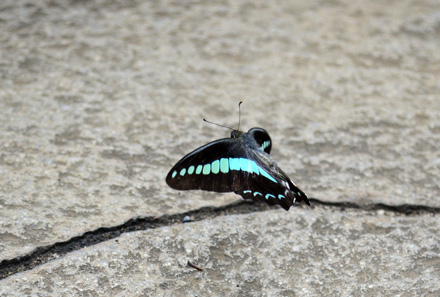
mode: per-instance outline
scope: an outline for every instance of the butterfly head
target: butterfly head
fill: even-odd
[[[241,136],[245,133],[244,132],[237,130],[232,130],[231,134],[231,138],[238,138],[243,137]]]

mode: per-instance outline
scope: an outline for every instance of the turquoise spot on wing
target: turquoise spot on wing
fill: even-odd
[[[240,170],[240,163],[238,158],[229,158],[229,166],[230,170]]]
[[[229,158],[229,169],[232,170],[239,170],[247,172],[252,173],[260,174],[260,170],[258,165],[257,165],[255,161],[244,158]],[[227,163],[228,159],[223,159],[221,160],[225,160],[224,165],[220,165],[225,167],[224,168],[224,172],[222,169],[222,172],[226,173],[228,172],[227,167]],[[271,179],[276,182],[273,178]]]
[[[280,200],[285,198],[285,196],[281,194],[279,194],[278,197]]]
[[[254,197],[258,195],[263,196],[262,193],[258,192],[254,192]]]
[[[208,175],[210,172],[210,166],[211,168],[210,164],[207,164],[203,166],[203,173],[204,175]]]
[[[260,167],[259,168],[260,174],[270,180],[276,183],[278,182],[264,170]]]
[[[188,173],[189,175],[193,174],[193,173],[195,169],[195,167],[194,166],[190,166],[188,169]]]
[[[240,168],[242,171],[249,172],[250,170],[250,164],[249,160],[244,158],[240,158],[239,160],[240,164]]]
[[[255,161],[250,161],[251,167],[251,171],[249,172],[253,173],[257,173],[255,174],[259,175],[259,167],[256,163]]]
[[[220,171],[223,173],[228,173],[229,171],[228,159],[227,158],[224,158],[220,159]]]
[[[213,162],[212,161],[211,168],[212,173],[217,174],[219,173],[219,162],[220,164],[219,160],[217,160]]]
[[[177,171],[174,171],[172,174],[172,178],[173,178],[177,175]]]
[[[196,169],[196,174],[200,174],[202,170],[203,166],[202,165],[198,165]]]
[[[182,170],[181,168],[180,175],[183,176],[184,176],[186,172],[186,170],[184,167]]]
[[[248,190],[243,191],[244,194],[248,193],[252,193],[252,191]]]
[[[269,199],[269,197],[275,198],[275,196],[271,194],[266,194],[265,198],[268,199]]]

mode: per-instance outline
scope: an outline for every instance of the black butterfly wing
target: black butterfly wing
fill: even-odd
[[[306,204],[311,205],[310,204],[305,193],[296,186],[290,179],[278,166],[268,154],[260,151],[252,150],[252,156],[247,156],[255,161],[257,165],[260,169],[258,173],[250,173],[245,185],[234,193],[241,195],[245,199],[250,199],[258,201],[263,201],[271,205],[278,204],[286,210],[287,210],[296,202],[304,201]]]
[[[238,170],[237,171],[240,158],[246,158],[246,148],[243,142],[238,138],[227,138],[214,141],[203,146],[195,150],[184,157],[171,169],[166,178],[167,184],[172,188],[179,190],[191,190],[196,189],[219,192],[231,192],[239,190],[246,182],[248,178],[248,173]]]
[[[171,169],[166,178],[167,185],[178,190],[191,190],[196,189],[219,192],[234,192],[240,195],[245,199],[250,199],[258,201],[263,201],[271,205],[278,204],[287,210],[297,201],[303,201],[310,206],[306,195],[301,191],[277,165],[270,155],[263,150],[252,148],[244,142],[242,138],[225,138],[207,144],[186,155]]]

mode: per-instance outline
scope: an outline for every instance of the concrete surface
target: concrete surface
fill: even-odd
[[[258,125],[269,131],[274,142],[273,155],[282,169],[309,195],[323,201],[395,205],[412,204],[440,208],[440,9],[438,1],[353,2],[349,1],[218,1],[214,2],[192,1],[5,1],[0,7],[0,260],[19,259],[39,247],[55,244],[104,226],[117,226],[132,218],[185,212],[207,206],[221,206],[241,198],[235,195],[198,192],[176,192],[166,186],[164,178],[171,166],[185,154],[206,142],[229,135],[227,130],[203,123],[202,118],[235,127],[238,120],[237,104],[242,99],[242,131]],[[401,276],[401,296],[439,294],[431,278],[439,274],[438,214],[422,214],[385,220],[391,229],[370,232],[368,228],[355,229],[361,221],[376,226],[382,215],[357,212],[354,218],[342,208],[332,215],[351,218],[344,223],[334,219],[326,232],[314,228],[307,219],[331,221],[328,213],[319,208],[305,210],[307,215],[275,209],[271,212],[248,214],[233,227],[248,232],[246,220],[263,220],[254,234],[268,245],[257,246],[243,264],[218,264],[210,252],[195,258],[199,264],[208,268],[206,272],[188,271],[183,260],[174,262],[166,257],[153,260],[148,256],[155,245],[146,241],[145,253],[140,252],[137,244],[127,244],[127,250],[113,249],[115,240],[73,252],[59,259],[0,281],[2,294],[13,294],[4,284],[27,285],[29,295],[101,295],[100,286],[117,282],[122,272],[131,286],[120,286],[112,294],[131,295],[166,292],[179,292],[192,274],[196,288],[187,291],[201,295],[208,289],[219,293],[221,279],[233,280],[239,273],[239,284],[260,295],[301,295],[329,293],[364,296],[382,294],[396,297]],[[281,224],[274,222],[270,233],[283,234],[285,221],[303,215],[304,229],[301,234],[311,242],[319,234],[323,243],[330,245],[337,241],[339,248],[346,252],[343,264],[330,252],[327,266],[319,266],[317,259],[301,258],[303,250],[291,250],[274,243],[264,222],[274,213]],[[124,235],[124,242],[168,234],[168,253],[184,255],[177,230],[188,228],[184,225]],[[202,236],[211,245],[199,248],[209,251],[222,244],[218,233],[231,234],[230,221],[237,218],[221,217],[193,224],[217,233]],[[351,251],[360,253],[361,246],[344,237],[352,229],[359,230],[363,243],[377,260],[358,264],[361,257],[349,257]],[[219,250],[214,255],[219,258],[243,259],[247,245],[238,245],[226,254]],[[112,275],[96,266],[110,257],[121,259]],[[140,271],[130,279],[130,261],[125,257],[131,251]],[[91,280],[103,280],[99,287],[87,283],[87,277],[76,276],[83,268]],[[323,246],[308,245],[310,255],[321,255]],[[387,230],[402,230],[403,237],[386,238]],[[389,251],[381,250],[376,238],[383,238]],[[277,282],[271,272],[275,267],[282,279]],[[359,264],[368,272],[359,277]],[[88,252],[98,256],[89,264]],[[360,290],[355,293],[355,286],[347,278],[358,283]],[[227,294],[239,294],[239,288],[233,288]],[[74,286],[78,291],[61,291]],[[160,270],[161,277],[150,276]]]
[[[319,209],[295,209],[287,214],[283,209],[238,216],[234,215],[144,232],[129,233],[113,240],[74,252],[63,258],[50,262],[30,271],[12,276],[2,281],[0,296],[47,295],[68,296],[293,296],[437,296],[440,290],[438,242],[440,226],[438,217],[427,215],[404,217],[386,213],[361,213],[354,211],[343,212]],[[204,270],[199,271],[186,265],[189,260]]]

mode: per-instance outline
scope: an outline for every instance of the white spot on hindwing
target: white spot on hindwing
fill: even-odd
[[[253,192],[250,190],[245,190],[244,189],[243,194],[247,194],[251,193],[251,194],[253,193],[253,196],[256,197],[258,195],[263,196],[263,194],[259,192],[255,191],[256,192]],[[272,198],[277,198],[273,195],[268,193],[268,194],[265,195],[266,200],[267,199]],[[287,198],[284,195],[280,194],[279,193],[278,198],[279,200]]]

